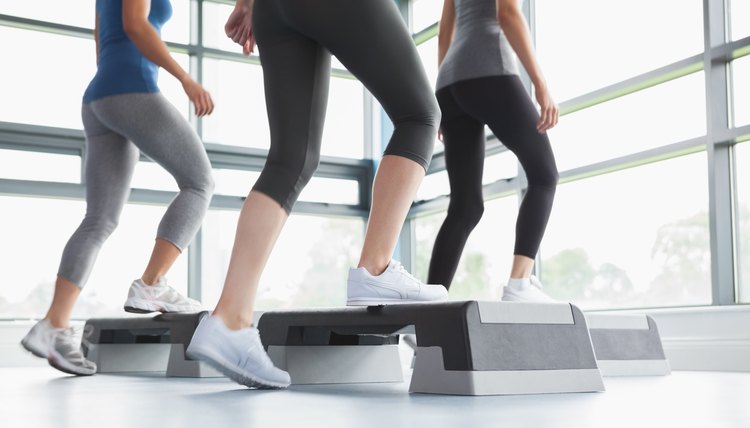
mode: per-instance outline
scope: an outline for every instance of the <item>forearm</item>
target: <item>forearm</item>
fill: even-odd
[[[446,55],[452,41],[452,30],[449,34],[445,34],[441,32],[438,37],[438,66],[441,65]]]
[[[498,20],[503,31],[511,46],[515,52],[535,86],[545,85],[545,80],[536,58],[533,48],[530,35],[526,21],[520,10],[513,8],[514,9],[502,11],[498,13]]]
[[[190,76],[173,58],[166,45],[161,39],[156,30],[149,24],[144,24],[128,29],[127,33],[130,39],[144,56],[158,66],[164,69],[179,80],[181,81]]]

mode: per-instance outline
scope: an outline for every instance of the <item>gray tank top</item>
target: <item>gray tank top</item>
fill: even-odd
[[[497,20],[496,5],[496,0],[454,0],[456,25],[453,41],[440,67],[436,84],[438,90],[456,82],[480,77],[518,74],[518,67],[516,57]]]

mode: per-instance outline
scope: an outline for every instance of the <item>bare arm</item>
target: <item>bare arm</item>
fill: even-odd
[[[163,68],[181,82],[186,93],[195,106],[195,114],[199,116],[210,114],[213,110],[213,102],[208,92],[203,89],[201,85],[194,81],[189,74],[172,57],[166,45],[161,39],[158,33],[147,19],[150,11],[150,0],[123,0],[123,29],[130,39],[144,56],[158,66]]]
[[[438,65],[441,65],[452,42],[455,28],[455,13],[454,0],[444,0],[442,15],[439,25],[438,42]]]
[[[550,96],[545,79],[539,66],[534,52],[528,27],[517,0],[496,0],[498,21],[511,46],[516,53],[527,72],[535,88],[536,97],[541,109],[541,118],[536,128],[541,132],[553,127],[557,123],[559,115],[559,109]]]

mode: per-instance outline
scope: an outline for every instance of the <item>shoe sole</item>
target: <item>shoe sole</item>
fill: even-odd
[[[53,350],[51,350],[47,358],[49,364],[56,369],[65,373],[78,376],[90,376],[96,373],[96,371],[92,372],[86,371],[78,371],[77,367],[67,362],[60,354]]]
[[[250,388],[265,389],[285,389],[290,385],[288,384],[261,380],[249,374],[239,372],[233,369],[230,363],[212,353],[203,352],[193,349],[189,349],[185,352],[187,357],[194,360],[201,360],[230,379],[240,384]]]

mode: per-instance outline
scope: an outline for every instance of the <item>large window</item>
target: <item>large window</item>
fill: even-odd
[[[737,257],[738,261],[739,285],[739,301],[746,303],[750,303],[750,173],[747,169],[747,165],[750,165],[750,143],[746,142],[735,147],[735,165],[737,165],[736,179],[737,185],[738,203],[736,204],[738,223],[738,236],[739,240],[738,245],[739,253]]]
[[[535,0],[536,23],[535,28],[538,57],[554,97],[560,101],[566,100],[702,52],[703,48],[702,0],[623,0],[611,1],[589,0]]]
[[[518,200],[514,197],[507,197],[485,202],[485,211],[481,221],[470,236],[463,251],[456,274],[449,290],[451,300],[474,299],[497,300],[502,296],[502,288],[509,278],[515,237],[515,222],[518,210]],[[435,238],[446,216],[445,211],[416,219],[416,252],[415,275],[426,281]],[[444,263],[442,260],[435,263]]]
[[[733,80],[732,81],[733,90],[732,94],[734,103],[733,108],[735,126],[741,126],[750,124],[750,55],[749,55],[736,60],[731,63]]]
[[[708,219],[708,197],[705,152],[681,157],[561,185],[558,190],[553,211],[542,246],[542,280],[547,291],[556,299],[573,302],[587,309],[618,307],[668,306],[711,304],[710,257]]]
[[[67,0],[63,2],[58,0],[39,0],[34,2],[24,1],[4,1],[0,7],[0,14],[11,15],[30,19],[53,22],[74,26],[93,29],[95,21],[95,8],[94,3],[90,0]],[[5,48],[9,45],[5,43],[1,43]]]
[[[0,178],[19,180],[76,183],[81,182],[81,158],[77,156],[12,150],[0,150]]]
[[[549,132],[560,170],[565,170],[704,135],[706,128],[704,77],[703,73],[695,73],[684,77],[564,116],[560,120],[559,124]]]
[[[3,265],[4,286],[0,286],[0,318],[36,318],[43,317],[50,302],[63,248],[71,235],[77,228],[85,213],[85,203],[81,201],[4,196],[0,196],[0,204],[3,208],[3,220],[0,224],[0,259],[6,261]],[[157,225],[165,209],[161,206],[129,205],[124,210],[118,227],[104,245],[82,294],[74,310],[73,316],[77,318],[93,316],[123,316],[122,306],[125,300],[130,283],[142,274],[153,246]],[[169,276],[170,283],[181,292],[187,292],[187,255],[183,254],[172,269]]]
[[[96,71],[95,46],[93,40],[0,26],[0,44],[3,48],[3,57],[13,59],[9,62],[3,61],[0,91],[3,101],[0,105],[0,121],[49,126],[81,129],[81,102],[84,91]]]
[[[738,40],[742,38],[750,36],[750,20],[747,18],[750,17],[750,0],[727,0],[730,14],[729,19],[730,27],[730,40]]]
[[[442,13],[443,2],[439,0],[416,0],[412,2],[411,18],[412,24],[412,31],[415,33],[423,30],[439,21]]]
[[[364,234],[364,219],[292,215],[287,222],[264,271],[258,291],[256,309],[261,310],[298,307],[344,306],[346,298],[346,280],[349,267],[356,267]],[[224,281],[230,258],[239,213],[235,211],[217,211],[210,211],[204,224],[203,253],[204,260],[202,297],[204,306],[211,307],[218,301]]]

